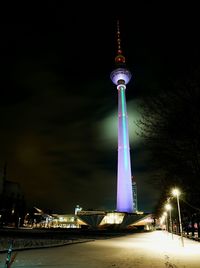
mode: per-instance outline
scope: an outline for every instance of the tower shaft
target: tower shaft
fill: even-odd
[[[128,130],[128,119],[126,103],[125,86],[123,85],[118,85],[118,141],[118,161],[117,184],[117,211],[125,212],[129,212],[129,213],[133,212],[133,205],[132,184],[131,166],[130,157],[129,137]]]

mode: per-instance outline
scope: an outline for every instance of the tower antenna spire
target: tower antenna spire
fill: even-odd
[[[121,46],[121,42],[120,31],[119,20],[117,20],[117,45],[118,47],[117,54],[122,54]]]
[[[115,61],[117,65],[117,67],[120,67],[120,65],[124,65],[125,63],[125,57],[123,55],[121,47],[121,40],[120,29],[119,20],[117,20],[117,56],[115,57]]]

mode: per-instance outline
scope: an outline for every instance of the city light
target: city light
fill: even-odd
[[[165,205],[166,210],[168,210],[168,211],[172,209],[171,205],[169,203]]]

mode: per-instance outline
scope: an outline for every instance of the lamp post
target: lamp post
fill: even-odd
[[[20,222],[21,218],[19,216],[18,221],[18,229],[20,226]]]
[[[172,237],[173,240],[173,228],[172,223],[171,210],[172,208],[171,203],[170,205],[169,203],[165,205],[166,210],[169,211],[170,219],[170,226]]]
[[[180,208],[179,199],[180,191],[176,188],[172,190],[173,197],[174,196],[176,196],[177,200],[178,211],[179,219],[180,230],[181,238],[182,246],[184,246],[183,235],[182,224],[181,217]]]

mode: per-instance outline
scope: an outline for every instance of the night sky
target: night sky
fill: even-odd
[[[135,123],[140,117],[138,103],[141,97],[147,94],[156,95],[160,89],[167,89],[177,80],[184,76],[198,64],[199,57],[198,28],[198,19],[195,6],[185,6],[142,4],[133,4],[133,7],[123,7],[124,3],[113,10],[98,2],[93,6],[81,6],[76,3],[72,6],[59,5],[52,1],[45,5],[35,6],[30,5],[9,13],[10,18],[15,14],[16,20],[1,24],[0,62],[1,73],[0,88],[0,169],[3,170],[4,164],[7,160],[7,179],[20,183],[28,205],[51,209],[55,212],[72,213],[77,204],[86,209],[92,208],[101,209],[115,209],[117,170],[117,91],[110,79],[110,74],[114,67],[114,59],[116,51],[116,22],[119,18],[121,28],[122,48],[127,62],[127,66],[134,75],[126,90],[129,120],[129,131],[131,146],[132,173],[137,178],[139,210],[152,211],[160,192],[155,190],[147,171],[150,164],[141,139],[137,134],[138,130]]]

